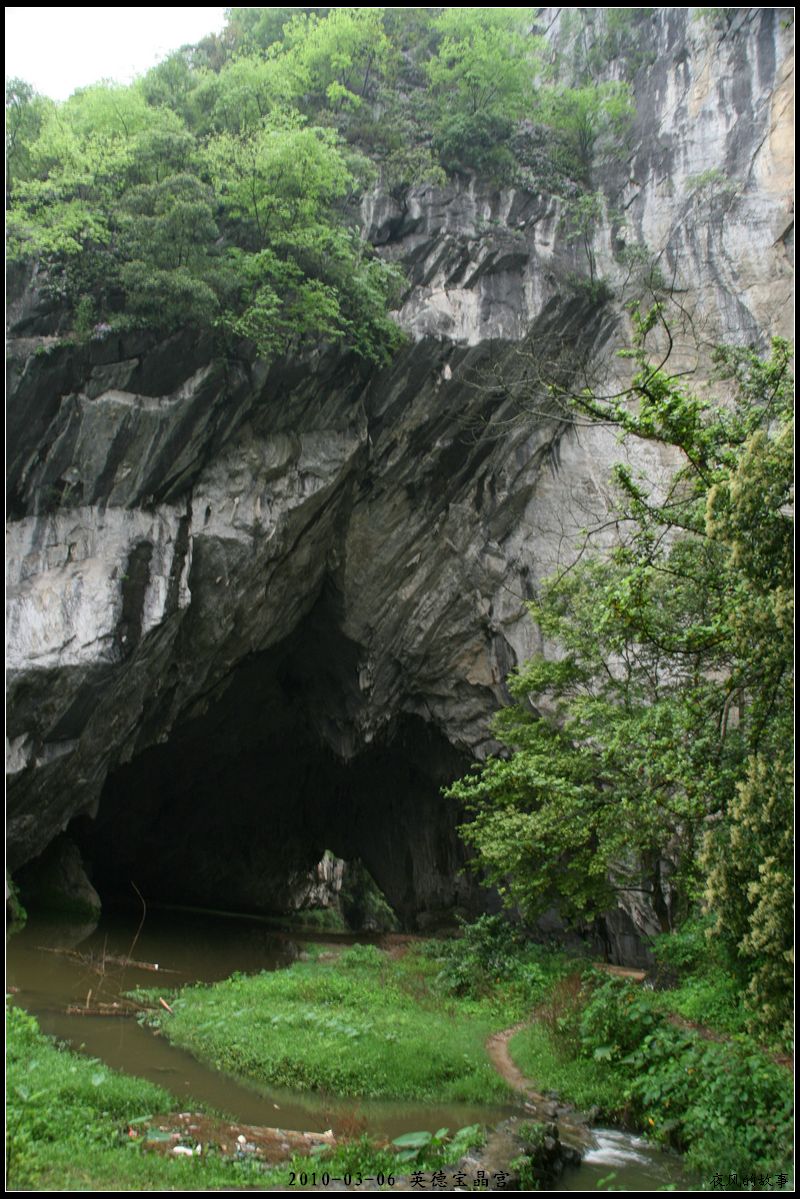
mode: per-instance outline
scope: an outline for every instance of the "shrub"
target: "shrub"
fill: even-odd
[[[537,1018],[544,1026],[558,1051],[564,1055],[573,1056],[578,1039],[580,1027],[580,1017],[583,1001],[583,983],[581,971],[574,971],[555,984],[546,1000],[537,1010]]]
[[[740,1043],[718,1043],[701,1039],[664,1025],[646,1037],[628,1060],[634,1079],[628,1091],[641,1120],[653,1133],[687,1154],[688,1164],[706,1170],[717,1170],[723,1162],[726,1173],[749,1176],[754,1170],[763,1173],[786,1171],[791,1146],[792,1126],[792,1082],[789,1073],[744,1041]]]
[[[598,1061],[618,1061],[639,1047],[660,1022],[661,1016],[653,1010],[648,996],[639,985],[623,979],[607,976],[600,981],[595,976],[589,980],[588,992],[584,987],[585,1000],[579,1018],[579,1035],[582,1054]]]

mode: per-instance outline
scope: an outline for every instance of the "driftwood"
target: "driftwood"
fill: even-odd
[[[82,963],[94,969],[103,969],[110,964],[168,974],[179,974],[183,972],[162,967],[156,963],[143,962],[127,957],[105,954],[95,958],[90,954],[85,954],[73,949],[37,946],[40,951],[64,955]]]
[[[178,974],[183,972],[164,968],[158,964],[144,962],[133,959],[108,955],[103,960],[108,963],[128,967],[162,973],[173,974]]]
[[[66,1009],[66,1014],[71,1015],[104,1017],[105,1016],[117,1017],[121,1016],[128,1017],[136,1016],[140,1011],[150,1010],[132,1002],[126,1004],[114,1002],[97,1002],[91,1005],[69,1005]]]

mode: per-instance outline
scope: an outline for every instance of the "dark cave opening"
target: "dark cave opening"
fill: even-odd
[[[70,830],[104,903],[130,899],[133,882],[147,900],[255,913],[281,914],[291,910],[326,849],[349,862],[358,860],[373,878],[405,929],[422,927],[485,907],[485,894],[461,872],[465,855],[455,829],[459,817],[454,804],[441,796],[441,786],[465,771],[468,763],[435,728],[413,715],[402,715],[389,722],[382,734],[357,750],[356,714],[362,701],[358,683],[359,648],[342,635],[333,619],[336,599],[327,594],[286,642],[241,662],[198,714],[179,723],[165,742],[147,747],[107,777],[96,818],[74,821]]]

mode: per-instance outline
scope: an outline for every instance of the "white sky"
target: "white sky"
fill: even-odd
[[[224,20],[224,8],[172,7],[108,7],[94,8],[6,7],[6,78],[21,77],[43,94],[58,100],[66,99],[74,90],[106,77],[124,83],[145,71],[172,50],[186,43],[195,42],[208,33],[221,31]]]

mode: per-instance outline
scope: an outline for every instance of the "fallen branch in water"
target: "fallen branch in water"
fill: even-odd
[[[85,1005],[69,1005],[66,1009],[66,1014],[70,1015],[91,1016],[116,1016],[133,1017],[144,1011],[150,1010],[152,1008],[130,1001],[124,1003],[114,1002],[97,1002],[91,1006]]]
[[[131,958],[106,954],[96,959],[90,954],[85,954],[72,949],[37,946],[40,951],[64,955],[70,957],[84,965],[96,970],[101,970],[109,964],[168,974],[179,974],[184,972],[177,970],[164,968],[158,964],[139,961]]]

